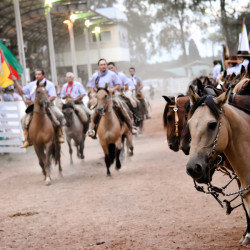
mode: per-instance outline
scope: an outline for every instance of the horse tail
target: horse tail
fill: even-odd
[[[109,156],[110,160],[110,163],[113,164],[115,157],[115,144],[109,144],[108,147]]]

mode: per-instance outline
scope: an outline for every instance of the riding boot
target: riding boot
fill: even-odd
[[[99,112],[95,111],[91,125],[91,126],[87,133],[89,134],[87,135],[93,139],[97,139],[96,134],[97,134],[97,130],[101,116],[97,113]]]
[[[25,140],[22,146],[19,147],[21,148],[26,148],[30,145],[28,141],[28,130],[26,129],[24,129],[23,132]]]
[[[58,127],[58,128],[57,132],[58,130],[57,135],[57,139],[59,143],[64,143],[63,132],[61,127]]]

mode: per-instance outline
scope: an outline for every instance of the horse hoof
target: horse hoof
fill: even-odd
[[[46,177],[45,184],[46,186],[51,185],[51,181],[50,177]]]
[[[248,234],[244,237],[244,239],[241,244],[244,245],[248,245],[250,242],[250,238]]]
[[[241,244],[243,244],[243,242],[245,238],[245,236],[243,235],[239,242]]]
[[[62,173],[60,171],[58,176],[60,177],[58,178],[63,178],[64,177]]]
[[[111,174],[109,173],[107,173],[107,177],[111,177]]]

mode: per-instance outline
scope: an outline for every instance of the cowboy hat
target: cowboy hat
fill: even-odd
[[[250,53],[247,51],[238,51],[237,53],[237,57],[250,57]]]

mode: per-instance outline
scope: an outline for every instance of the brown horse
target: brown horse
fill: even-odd
[[[200,183],[210,183],[212,168],[215,160],[219,154],[224,153],[229,161],[231,166],[238,177],[240,181],[242,189],[246,188],[246,190],[241,190],[241,193],[245,207],[249,218],[250,212],[250,194],[249,190],[250,180],[250,134],[249,132],[250,118],[249,114],[233,106],[226,103],[229,95],[229,90],[216,98],[209,96],[198,98],[191,93],[191,100],[195,101],[191,109],[188,124],[191,137],[190,157],[186,166],[187,173],[196,181]],[[241,240],[242,244],[250,244],[250,225],[248,220],[247,229]]]
[[[34,145],[34,148],[36,153],[45,178],[45,185],[50,185],[51,183],[50,171],[51,161],[52,157],[54,159],[56,164],[59,163],[59,174],[62,170],[60,160],[60,144],[56,141],[55,132],[51,121],[46,113],[46,108],[49,104],[48,96],[46,88],[46,81],[45,84],[41,86],[37,83],[36,93],[35,98],[33,116],[29,127],[28,134],[28,139],[30,143]]]
[[[110,176],[110,171],[109,169],[111,165],[116,159],[116,168],[117,170],[121,168],[120,154],[122,147],[122,136],[125,135],[128,141],[127,144],[128,148],[133,151],[132,136],[126,124],[122,124],[118,118],[113,108],[112,98],[112,94],[110,94],[107,88],[99,88],[97,92],[97,111],[101,117],[98,127],[97,132],[103,151],[105,155],[105,160],[107,171],[107,175]]]
[[[179,151],[179,150],[181,143],[184,125],[186,112],[186,104],[189,100],[189,96],[180,96],[175,98],[173,97],[163,96],[167,103],[164,110],[163,117],[164,127],[166,131],[167,138],[168,144],[170,149],[176,152]]]

